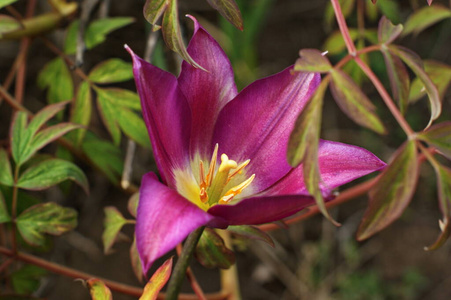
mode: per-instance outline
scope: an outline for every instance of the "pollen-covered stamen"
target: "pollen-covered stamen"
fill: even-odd
[[[208,187],[210,187],[213,179],[214,174],[216,167],[216,163],[218,151],[218,144],[216,144],[214,149],[212,157],[210,163],[209,170],[206,176],[206,182]]]
[[[248,160],[244,161],[244,162],[237,166],[236,170],[235,170],[228,176],[227,183],[230,182],[231,179],[238,174],[241,174],[244,168],[249,164],[250,160],[249,158]]]
[[[223,195],[225,196],[222,196],[218,203],[221,204],[226,204],[232,200],[235,196],[239,194],[247,187],[251,184],[255,177],[255,174],[254,174],[251,176],[246,180],[240,184],[232,188]]]
[[[209,190],[208,191],[209,197],[209,201],[210,205],[214,204],[219,200],[224,188],[227,183],[228,178],[230,170],[237,168],[237,164],[234,160],[230,160],[226,154],[221,154],[221,163]]]

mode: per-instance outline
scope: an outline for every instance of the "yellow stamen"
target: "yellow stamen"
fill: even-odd
[[[243,169],[249,164],[250,160],[251,159],[249,159],[238,165],[236,169],[233,173],[228,176],[227,183],[235,176],[238,174],[241,174]]]
[[[255,174],[254,174],[251,176],[246,180],[240,184],[232,188],[222,196],[218,203],[221,204],[225,204],[232,200],[233,198],[234,197],[239,194],[247,187],[251,184],[255,177]]]
[[[208,174],[207,172],[206,180],[207,186],[210,187],[211,185],[215,170],[216,166],[217,155],[218,151],[218,144],[216,144],[214,149],[210,164]]]
[[[222,154],[221,157],[221,163],[218,170],[218,173],[226,173],[226,171],[228,176],[228,170],[229,172],[232,168],[233,169],[237,168],[237,164],[236,161],[233,160],[229,160],[228,156],[226,154]]]
[[[208,201],[208,195],[205,188],[201,188],[199,196],[200,196],[200,199],[202,203],[207,203]]]

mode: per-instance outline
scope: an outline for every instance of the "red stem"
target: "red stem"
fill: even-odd
[[[336,17],[339,27],[344,39],[347,48],[349,53],[353,56],[357,55],[356,54],[356,50],[355,46],[351,37],[344,17],[338,0],[331,0],[331,3],[335,12]]]

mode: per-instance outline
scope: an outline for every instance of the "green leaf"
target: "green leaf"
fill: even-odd
[[[391,21],[384,16],[380,20],[378,28],[378,37],[379,43],[389,44],[391,43],[402,33],[403,29],[403,25],[399,24],[395,26]]]
[[[172,267],[172,262],[173,258],[171,257],[163,263],[152,276],[149,281],[144,288],[143,294],[138,300],[157,300],[158,294],[170,278]]]
[[[65,108],[65,106],[70,102],[68,101],[63,101],[65,102],[61,102],[53,104],[48,105],[37,113],[30,122],[28,126],[28,130],[29,130],[31,135],[34,136],[37,131],[49,120],[54,116]]]
[[[134,19],[129,17],[114,17],[112,18],[106,18],[98,19],[90,23],[86,30],[84,39],[87,49],[91,49],[98,45],[102,43],[106,40],[106,36],[113,31],[117,30],[134,22]],[[78,20],[71,23],[66,33],[64,52],[67,54],[74,54],[76,51],[77,40],[77,36],[79,28],[79,22]]]
[[[120,82],[129,80],[133,78],[132,64],[117,58],[113,58],[105,61],[99,64],[92,69],[88,76],[90,80],[96,83],[103,84]]]
[[[57,139],[62,136],[68,132],[81,127],[77,124],[67,123],[59,123],[59,124],[52,126],[42,130],[35,135],[30,145],[29,154],[27,158],[32,156],[36,152],[51,142]]]
[[[123,27],[130,24],[134,22],[134,18],[128,17],[115,17],[111,18],[106,18],[98,19],[90,23],[86,30],[85,37],[85,41],[87,49],[90,49],[102,43],[106,40],[106,35],[113,31]]]
[[[168,6],[163,15],[162,30],[163,37],[165,41],[168,48],[177,53],[186,61],[193,66],[201,69],[205,71],[202,67],[195,62],[188,53],[182,39],[181,31],[178,19],[178,15],[177,0],[168,0]]]
[[[4,149],[0,147],[0,171],[1,169],[0,176],[0,183],[7,186],[12,186],[14,183],[11,167],[8,155]]]
[[[115,145],[118,146],[120,142],[121,138],[121,134],[120,129],[117,123],[117,116],[119,112],[117,108],[109,99],[105,97],[103,93],[101,93],[102,89],[96,89],[97,94],[98,96],[97,101],[101,117],[104,124],[111,136]]]
[[[0,224],[3,223],[11,221],[11,218],[7,210],[7,206],[6,206],[4,198],[2,193],[0,189]]]
[[[92,298],[92,300],[112,300],[112,294],[110,290],[105,284],[105,283],[98,279],[95,278],[87,280],[88,287],[89,285],[90,294]]]
[[[122,109],[124,110],[119,111],[117,115],[117,119],[121,128],[126,135],[130,138],[138,143],[143,147],[150,148],[150,142],[146,126],[143,120],[135,113],[126,109]]]
[[[92,95],[89,83],[85,81],[78,88],[77,94],[75,100],[71,109],[71,117],[70,119],[72,123],[79,124],[86,127],[78,129],[70,134],[69,136],[74,142],[78,147],[83,140],[85,136],[87,128],[91,119],[92,107]]]
[[[273,247],[275,247],[274,241],[272,239],[267,233],[261,230],[254,226],[243,225],[239,226],[230,226],[226,229],[236,235],[246,238],[259,240],[267,243]]]
[[[360,125],[370,129],[381,134],[385,133],[385,128],[375,112],[375,107],[368,98],[352,80],[348,75],[340,70],[333,70],[331,73],[332,79],[331,86],[331,91],[334,98],[341,109],[346,115]]]
[[[20,177],[17,184],[18,187],[29,190],[40,190],[48,188],[61,182],[68,179],[72,180],[81,186],[87,194],[89,189],[86,177],[80,168],[71,162],[59,159],[49,159],[34,165],[27,169]]]
[[[418,138],[422,139],[430,145],[438,149],[443,155],[449,159],[451,159],[451,121],[447,121],[432,126],[425,131],[418,134]]]
[[[235,256],[233,252],[229,249],[226,246],[223,239],[211,228],[206,228],[203,232],[196,247],[195,254],[196,259],[206,268],[216,268],[227,269],[231,267],[235,262]]]
[[[110,179],[113,183],[117,184],[119,181],[119,177],[122,173],[123,167],[123,160],[120,149],[116,147],[111,143],[105,140],[101,140],[96,137],[92,133],[88,132],[83,142],[82,147],[83,150],[86,155],[93,164],[104,173],[104,175]]]
[[[40,246],[44,244],[44,234],[59,235],[75,228],[77,224],[77,212],[73,209],[60,206],[55,203],[49,202],[48,203],[38,204],[31,207],[26,210],[19,215],[16,221],[17,228],[26,242],[35,246]]]
[[[346,49],[346,45],[344,41],[343,37],[340,31],[338,30],[332,33],[326,40],[323,48],[326,52],[327,50],[330,55],[334,55],[339,54],[345,50]],[[352,29],[352,27],[349,31],[350,36],[353,41],[358,37],[358,30],[356,29]]]
[[[400,217],[403,212],[408,205],[414,193],[418,179],[419,167],[417,156],[417,151],[415,141],[410,140],[397,151],[393,160],[385,170],[383,171],[374,187],[370,190],[369,194],[370,198],[369,205],[363,217],[357,233],[357,239],[362,240],[366,239],[383,229]]]
[[[439,97],[442,102],[446,92],[451,82],[451,66],[443,63],[432,60],[424,60],[424,69],[427,75],[429,76],[433,83],[437,88],[439,93]],[[418,77],[413,80],[410,91],[409,97],[409,101],[412,102],[416,101],[426,94],[423,83]]]
[[[10,278],[14,289],[18,294],[30,294],[34,292],[39,288],[42,277],[46,275],[47,271],[34,265],[24,265],[23,267],[16,271],[12,273]]]
[[[384,0],[382,1],[378,1],[376,5],[381,12],[381,14],[385,16],[390,20],[395,23],[399,23],[400,21],[400,16],[402,15],[400,9],[399,1],[395,0]]]
[[[137,250],[136,241],[136,237],[134,234],[132,246],[130,248],[130,259],[132,268],[135,275],[139,282],[142,282],[144,276],[141,261],[139,254]]]
[[[441,165],[434,166],[436,172],[437,180],[438,184],[437,185],[439,198],[439,202],[440,206],[443,216],[443,221],[439,219],[439,224],[441,231],[441,233],[433,245],[425,248],[425,250],[435,250],[439,248],[446,242],[449,237],[451,233],[451,226],[450,222],[451,216],[451,169],[448,168]]]
[[[139,202],[139,192],[136,192],[129,198],[127,207],[129,212],[132,216],[136,218],[137,214],[137,210]]]
[[[128,222],[122,215],[115,207],[110,206],[104,208],[105,217],[104,222],[104,231],[102,235],[102,240],[104,247],[104,252],[105,254],[109,253],[122,227]]]
[[[0,0],[0,9],[4,7],[12,4],[18,1],[19,0]]]
[[[143,8],[143,14],[145,18],[150,24],[154,25],[154,30],[158,30],[161,26],[156,26],[156,23],[161,16],[162,16],[164,12],[167,8],[168,2],[167,0],[146,0],[146,2]]]
[[[438,118],[441,113],[441,103],[439,95],[437,88],[433,83],[429,76],[427,75],[422,66],[415,53],[413,53],[408,49],[397,46],[390,45],[389,49],[392,53],[402,59],[410,68],[422,82],[424,86],[429,97],[431,108],[431,115],[430,120],[428,126],[435,120]]]
[[[410,80],[408,72],[405,66],[399,58],[390,54],[391,53],[382,47],[382,52],[387,70],[390,82],[391,89],[393,94],[393,98],[397,101],[402,113],[404,113],[407,109],[409,97],[410,85]]]
[[[29,130],[27,130],[27,113],[19,111],[21,112],[17,112],[14,118],[11,131],[11,148],[12,156],[17,166],[20,166],[25,160],[24,158],[28,156],[29,146],[31,142],[32,137]]]
[[[3,36],[3,34],[15,31],[20,29],[23,28],[23,25],[16,19],[12,17],[5,15],[0,15],[0,38],[4,37]]]
[[[215,9],[228,21],[235,26],[238,30],[243,30],[243,20],[238,6],[234,0],[207,0],[211,6]]]
[[[59,57],[57,57],[45,65],[41,71],[38,76],[37,82],[38,86],[42,89],[48,89],[47,94],[47,101],[50,103],[55,103],[70,100],[73,98],[73,83],[71,75],[67,66],[63,59]]]
[[[407,35],[413,32],[413,33],[417,34],[436,23],[440,21],[451,17],[451,10],[443,6],[439,5],[435,5],[433,6],[427,6],[420,9],[415,12],[409,17],[405,23],[403,35]]]
[[[115,107],[119,107],[119,106],[132,109],[134,110],[141,111],[141,105],[139,96],[136,93],[129,90],[117,88],[96,88],[95,90],[98,95],[102,97],[106,101],[111,102]]]
[[[300,58],[296,62],[294,68],[295,71],[316,72],[325,73],[329,72],[332,68],[332,66],[327,58],[328,57],[323,56],[319,50],[313,49],[303,49],[299,51]]]

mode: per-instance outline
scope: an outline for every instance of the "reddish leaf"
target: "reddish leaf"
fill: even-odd
[[[396,26],[392,24],[390,20],[383,16],[380,21],[379,23],[378,30],[378,35],[379,43],[389,44],[395,40],[402,32],[404,27],[400,24],[396,25]]]
[[[242,18],[241,13],[238,6],[234,0],[207,0],[211,6],[215,9],[228,21],[235,26],[238,30],[243,30],[243,22]]]
[[[331,73],[332,77],[331,88],[332,95],[341,109],[346,115],[357,123],[376,132],[381,134],[385,133],[385,128],[375,112],[375,107],[368,98],[352,80],[348,75],[340,70],[333,70]]]
[[[451,121],[446,121],[448,122],[443,122],[430,127],[429,129],[419,134],[418,137],[437,149],[445,156],[449,159],[451,159]]]
[[[141,261],[136,246],[136,236],[134,236],[132,245],[130,248],[130,259],[132,268],[135,275],[139,281],[140,282],[142,282],[144,276]]]
[[[167,282],[171,274],[172,266],[172,262],[173,258],[172,257],[167,260],[164,263],[152,276],[151,278],[144,288],[144,291],[142,295],[138,300],[153,300],[157,299],[158,294]]]
[[[325,73],[329,72],[332,68],[332,66],[327,58],[328,57],[323,56],[319,50],[315,49],[303,49],[299,51],[300,58],[296,62],[294,67],[295,71],[316,72]]]
[[[92,300],[112,300],[112,296],[111,292],[107,286],[101,280],[97,279],[92,279],[86,280],[89,287],[90,293]]]
[[[424,60],[424,69],[426,73],[430,78],[434,84],[437,88],[439,93],[440,100],[443,101],[446,92],[451,82],[451,66],[438,61],[430,60]],[[416,101],[426,94],[426,92],[420,79],[418,77],[413,80],[410,90],[409,99],[410,102],[414,102]]]
[[[369,194],[370,198],[369,205],[363,217],[357,233],[357,239],[361,241],[368,238],[386,227],[398,218],[399,218],[409,203],[415,191],[418,178],[418,168],[417,151],[415,141],[409,141],[397,151],[393,160],[390,164],[383,172],[374,187],[371,189]]]

